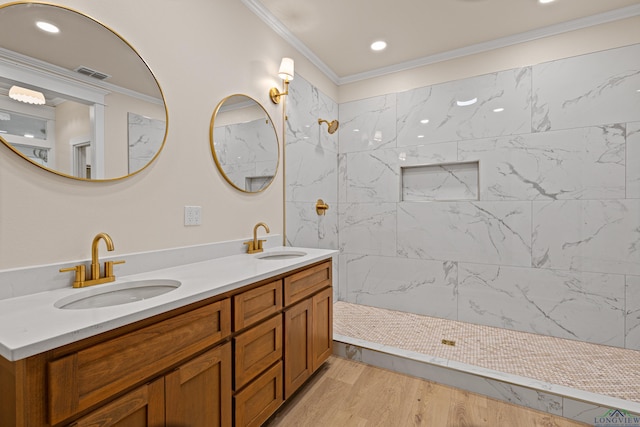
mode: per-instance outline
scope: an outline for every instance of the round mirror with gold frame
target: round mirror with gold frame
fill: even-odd
[[[235,188],[241,191],[249,193],[256,193],[265,190],[274,180],[279,162],[279,147],[277,135],[272,119],[262,105],[252,98],[241,94],[234,94],[225,98],[217,105],[212,116],[210,126],[210,143],[215,162],[224,179]]]
[[[62,176],[87,181],[100,181],[121,179],[139,172],[155,160],[164,146],[167,128],[167,109],[160,86],[146,63],[130,44],[108,27],[82,13],[62,6],[33,2],[14,2],[0,7],[0,132],[0,140],[14,152],[38,167]]]

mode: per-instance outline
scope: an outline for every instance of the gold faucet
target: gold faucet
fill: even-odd
[[[260,226],[264,227],[264,228],[268,234],[270,232],[269,228],[266,223],[262,222],[258,222],[254,227],[253,232],[253,240],[248,241],[243,243],[248,246],[247,253],[251,254],[256,253],[263,252],[263,243],[267,239],[257,239],[257,231]]]
[[[91,250],[91,278],[89,279],[86,274],[86,266],[82,264],[69,268],[60,269],[60,272],[64,272],[75,271],[75,279],[73,283],[74,288],[86,287],[99,284],[111,282],[115,280],[115,276],[113,272],[113,266],[116,264],[122,264],[126,261],[105,261],[104,276],[100,276],[100,266],[98,252],[98,245],[100,240],[104,240],[107,246],[107,251],[114,251],[114,246],[111,237],[105,233],[98,233],[93,240]]]

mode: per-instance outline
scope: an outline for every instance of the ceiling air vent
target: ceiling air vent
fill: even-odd
[[[104,80],[112,76],[109,75],[92,69],[84,66],[81,66],[74,69],[74,71],[84,75],[92,77],[100,80]]]

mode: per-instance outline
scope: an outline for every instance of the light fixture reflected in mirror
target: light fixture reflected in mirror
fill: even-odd
[[[270,88],[269,94],[271,101],[275,104],[280,103],[280,97],[288,94],[288,89],[289,81],[294,80],[294,63],[293,59],[284,57],[286,58],[282,58],[281,64],[279,70],[278,75],[283,81],[284,91],[280,92],[276,87]]]
[[[29,89],[14,85],[10,88],[9,93],[9,97],[14,100],[30,104],[39,105],[44,105],[46,101],[43,93]]]

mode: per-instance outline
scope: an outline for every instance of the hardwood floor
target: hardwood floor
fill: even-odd
[[[264,425],[270,427],[312,427],[391,426],[395,427],[414,426],[443,427],[531,427],[535,426],[574,427],[587,425],[456,389],[352,361],[332,356],[309,382]]]

